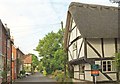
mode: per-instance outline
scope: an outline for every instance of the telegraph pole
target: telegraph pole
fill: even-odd
[[[66,78],[66,59],[68,58],[65,56],[65,58],[64,58],[64,77]],[[61,21],[61,28],[62,28],[62,36],[64,38],[64,28],[63,28],[63,21]],[[62,43],[62,46],[63,46],[63,43]],[[64,42],[64,41],[63,41]],[[63,48],[64,49],[64,48]]]
[[[61,21],[61,27],[64,34],[63,27],[63,21]]]

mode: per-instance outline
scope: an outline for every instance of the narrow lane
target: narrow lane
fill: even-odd
[[[22,79],[20,79],[14,80],[16,81],[12,83],[15,84],[21,84],[26,83],[24,84],[30,83],[28,84],[32,83],[30,84],[37,84],[35,83],[42,84],[44,83],[49,84],[47,83],[53,84],[54,83],[55,84],[56,82],[56,80],[54,79],[49,78],[44,76],[38,72],[36,73],[35,74]]]

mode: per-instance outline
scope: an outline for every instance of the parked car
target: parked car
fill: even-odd
[[[30,76],[32,74],[28,72],[24,73],[27,75],[25,76]]]

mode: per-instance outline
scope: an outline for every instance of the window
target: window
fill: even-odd
[[[77,42],[73,43],[73,50],[74,52],[77,48],[77,44],[75,43]]]
[[[109,72],[117,70],[115,68],[114,62],[116,61],[112,60],[108,60],[106,61],[102,61],[102,71]]]
[[[84,73],[84,68],[86,67],[82,64],[79,65],[80,73]]]
[[[77,55],[76,50],[77,50],[77,46],[75,41],[72,46],[73,47],[72,50],[73,48],[72,53],[74,59]]]

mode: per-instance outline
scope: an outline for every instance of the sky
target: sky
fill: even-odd
[[[37,46],[40,39],[41,39],[48,33],[52,31],[57,32],[61,27],[61,22],[62,20],[65,27],[65,24],[67,15],[67,11],[70,3],[72,2],[76,2],[92,4],[96,4],[112,6],[117,6],[117,4],[116,3],[112,3],[108,0],[0,0],[0,19],[2,20],[3,24],[7,24],[7,27],[10,28],[11,34],[14,38],[14,42],[16,47],[19,47],[22,51],[22,52],[26,54],[31,53],[38,55],[34,50]]]

